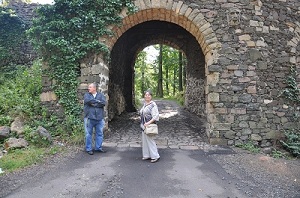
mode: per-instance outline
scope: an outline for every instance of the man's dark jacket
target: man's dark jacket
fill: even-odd
[[[84,98],[84,117],[87,118],[96,120],[100,120],[104,119],[104,107],[106,104],[106,100],[105,96],[101,93],[97,92],[95,99],[94,96],[90,93],[85,93]]]

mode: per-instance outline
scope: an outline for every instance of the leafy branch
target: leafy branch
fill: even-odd
[[[124,7],[128,8],[129,12],[134,12],[135,8],[131,0],[74,0],[70,1],[62,0],[55,0],[54,5],[47,5],[43,6],[37,10],[38,16],[34,21],[32,28],[27,32],[35,48],[41,55],[43,59],[49,66],[47,73],[49,77],[56,82],[52,87],[59,99],[59,103],[64,107],[65,115],[71,117],[79,117],[81,113],[81,108],[78,102],[77,95],[77,88],[79,84],[78,80],[80,65],[80,61],[85,58],[90,54],[103,52],[108,58],[110,52],[108,46],[99,41],[99,37],[113,34],[107,27],[113,24],[117,24],[121,22],[121,18],[119,14]]]

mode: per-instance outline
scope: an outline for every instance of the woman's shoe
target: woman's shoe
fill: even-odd
[[[142,160],[150,160],[152,158],[148,157],[143,157]]]
[[[157,162],[160,158],[155,158],[157,159],[151,159],[151,161],[149,162],[153,163]]]

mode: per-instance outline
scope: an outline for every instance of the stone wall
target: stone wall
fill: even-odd
[[[8,7],[15,11],[16,14],[29,28],[32,24],[32,20],[36,15],[34,11],[37,8],[41,5],[34,3],[30,4],[19,1],[9,1]],[[19,54],[14,63],[17,64],[28,65],[32,64],[32,61],[36,59],[38,57],[37,53],[33,49],[33,48],[28,40],[25,40],[21,46],[17,49],[14,49],[16,53],[14,54]]]
[[[81,82],[80,91],[90,81],[98,81],[106,93],[112,91],[117,94],[110,96],[110,105],[114,105],[114,115],[121,113],[132,100],[132,84],[126,85],[125,80],[132,80],[132,66],[134,62],[134,56],[143,45],[152,43],[148,40],[158,40],[162,43],[167,42],[175,43],[188,57],[187,87],[185,107],[199,115],[205,114],[207,118],[207,134],[212,144],[235,144],[244,143],[251,140],[258,143],[262,147],[271,145],[283,135],[283,130],[294,126],[293,116],[296,109],[285,100],[279,96],[286,85],[285,80],[291,66],[295,66],[299,71],[300,55],[300,48],[299,44],[300,36],[300,2],[296,0],[202,0],[177,1],[169,0],[136,0],[135,3],[140,10],[132,15],[127,15],[125,9],[120,15],[123,19],[123,25],[111,27],[116,36],[101,39],[113,50],[120,53],[119,60],[117,52],[111,63],[101,60],[97,60],[98,54],[81,62]],[[187,40],[175,36],[180,30],[174,24],[183,28],[190,34],[198,45],[200,52],[190,46],[194,44],[181,45]],[[155,37],[151,37],[159,29],[155,29],[161,22],[165,22],[166,26],[159,26],[160,30],[166,27],[175,28],[168,31],[176,34],[168,40],[169,36],[163,37],[161,33]],[[126,68],[118,67],[114,68],[114,60],[118,63],[124,59]],[[141,26],[142,22],[153,22],[152,26]],[[116,72],[123,73],[118,77],[113,77]],[[137,34],[144,31],[144,34]],[[146,33],[150,31],[151,35]]]
[[[218,59],[217,67],[209,72],[219,75],[219,79],[217,85],[208,85],[208,116],[212,124],[209,133],[211,143],[224,143],[229,145],[242,143],[251,140],[258,142],[262,146],[268,146],[281,137],[283,129],[292,127],[292,112],[285,100],[278,96],[285,86],[285,80],[290,67],[293,65],[299,67],[300,58],[299,55],[299,25],[300,1],[269,1],[225,0],[216,0],[214,5],[205,2],[198,4],[200,11],[202,10],[206,13],[213,12],[217,13],[209,19],[218,38],[222,44],[222,48],[219,52],[220,55]],[[211,100],[209,96],[213,96]]]

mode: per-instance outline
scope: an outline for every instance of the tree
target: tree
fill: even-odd
[[[178,62],[179,68],[178,79],[179,85],[178,89],[179,91],[183,91],[182,75],[183,65],[183,61],[182,52],[178,51],[178,55],[179,57]]]
[[[163,64],[163,56],[162,54],[163,46],[161,43],[159,46],[159,57],[158,57],[159,59],[158,64],[159,68],[158,73],[158,79],[157,94],[158,97],[163,98],[164,94],[163,96],[163,70],[162,72]]]

